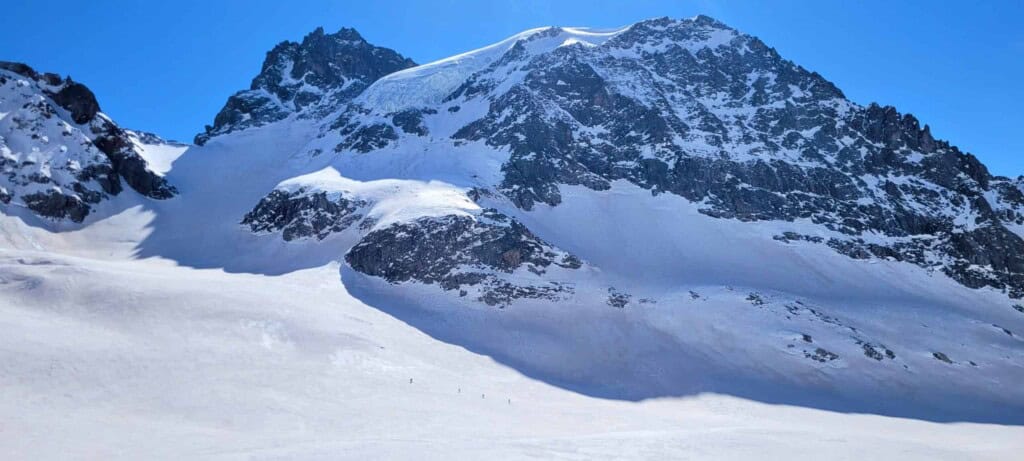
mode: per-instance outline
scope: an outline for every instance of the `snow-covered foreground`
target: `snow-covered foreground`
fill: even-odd
[[[131,261],[105,260],[5,249],[0,252],[0,447],[5,459],[334,459],[631,458],[789,459],[795,454],[814,459],[1014,459],[1024,448],[1024,428],[1018,426],[947,424],[765,404],[726,396],[706,394],[632,402],[591,398],[531,379],[482,355],[440,341],[352,297],[338,281],[339,266],[335,263],[278,276],[231,274],[218,270],[185,268],[157,258]]]

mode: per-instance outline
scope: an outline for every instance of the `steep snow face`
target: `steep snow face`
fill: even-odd
[[[282,42],[269,52],[260,73],[253,79],[250,89],[231,96],[224,107],[217,115],[213,124],[195,139],[196,144],[203,144],[212,137],[238,130],[260,126],[282,120],[292,115],[314,117],[324,115],[360,93],[375,80],[387,74],[414,65],[412,61],[389,49],[374,46],[365,41],[355,30],[344,28],[333,34],[325,34],[321,27],[298,42]]]
[[[170,198],[175,189],[149,168],[146,158],[141,155],[142,146],[101,112],[93,95],[85,86],[53,74],[39,74],[25,65],[0,62],[0,173],[0,207],[24,207],[45,218],[82,222],[100,203],[122,191],[122,181],[144,195],[159,199]]]
[[[153,173],[163,176],[172,168],[173,162],[185,152],[189,147],[189,145],[174,141],[165,140],[161,138],[156,134],[134,130],[125,130],[132,142],[135,149],[146,162]]]

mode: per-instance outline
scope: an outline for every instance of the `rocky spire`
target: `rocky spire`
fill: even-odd
[[[195,139],[196,144],[203,144],[211,137],[243,129],[260,126],[281,120],[293,114],[312,115],[323,113],[355,97],[381,76],[416,65],[413,61],[390,49],[375,46],[369,43],[354,29],[344,27],[334,34],[326,34],[322,28],[317,28],[299,43],[287,41],[280,43],[268,52],[260,73],[253,80],[249,90],[239,92],[229,98],[223,109],[216,116],[213,124]]]

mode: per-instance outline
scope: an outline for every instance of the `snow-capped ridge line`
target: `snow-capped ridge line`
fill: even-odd
[[[534,56],[549,52],[562,46],[577,44],[588,46],[602,46],[617,36],[642,26],[662,31],[671,26],[682,27],[697,26],[711,28],[721,32],[719,39],[700,43],[695,42],[688,48],[719,47],[738,35],[736,31],[707,16],[697,16],[689,19],[654,18],[615,28],[548,26],[529,29],[492,44],[393,73],[381,78],[364,91],[355,101],[371,109],[392,112],[438,104],[470,76],[496,62],[519,43],[524,44],[527,54]]]

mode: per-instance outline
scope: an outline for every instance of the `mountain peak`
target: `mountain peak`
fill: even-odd
[[[690,19],[692,23],[703,26],[707,26],[719,28],[731,28],[720,21],[712,17],[703,14],[699,14]]]
[[[327,34],[322,26],[319,26],[303,38],[303,45],[313,39],[320,37],[330,37],[337,40],[357,42],[365,42],[365,40],[357,30],[353,28],[343,27],[333,34]],[[290,43],[286,41],[282,43]]]
[[[673,18],[666,16],[655,18],[646,19],[633,24],[628,28],[634,28],[653,31],[663,31],[669,29],[695,29],[736,31],[737,30],[712,17],[705,15],[698,15],[691,18]]]
[[[380,77],[415,65],[413,61],[390,49],[370,45],[355,29],[343,28],[332,34],[325,34],[323,27],[318,27],[299,42],[283,41],[268,52],[260,72],[253,80],[249,90],[232,95],[216,117],[213,126],[208,126],[205,132],[196,137],[196,144],[203,144],[211,137],[246,128],[260,126],[284,119],[293,114],[324,113],[356,96]]]

